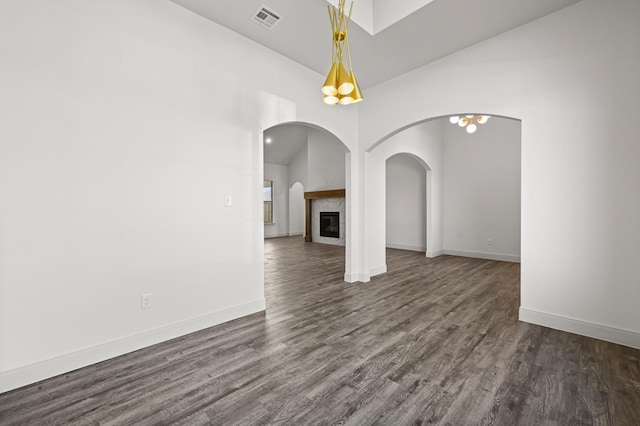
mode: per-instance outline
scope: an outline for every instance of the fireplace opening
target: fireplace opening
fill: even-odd
[[[320,236],[327,237],[336,238],[340,238],[339,212],[320,212]]]

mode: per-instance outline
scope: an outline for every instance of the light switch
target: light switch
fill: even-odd
[[[150,309],[152,306],[152,294],[148,293],[149,294],[142,294],[141,297],[141,309]]]
[[[224,206],[227,207],[231,207],[232,205],[232,199],[231,195],[225,195],[224,198]]]

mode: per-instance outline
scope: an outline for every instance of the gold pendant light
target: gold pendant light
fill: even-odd
[[[344,12],[346,0],[339,0],[339,4],[338,8],[329,5],[328,7],[332,31],[332,64],[322,89],[325,103],[331,105],[339,104],[346,105],[359,102],[364,99],[352,69],[350,51],[348,40],[348,30],[351,19],[351,12],[353,8],[353,0],[351,3],[348,16],[346,16]],[[343,53],[345,45],[347,49],[349,71],[348,73],[343,63]]]
[[[485,124],[491,116],[487,115],[467,115],[462,117],[458,116],[451,116],[449,119],[451,124],[456,124],[460,127],[466,128],[467,133],[473,134],[477,130],[477,126],[475,123],[481,124]]]

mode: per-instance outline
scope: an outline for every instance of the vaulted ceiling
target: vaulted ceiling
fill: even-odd
[[[581,0],[434,0],[430,2],[423,0],[356,0],[354,4],[354,22],[358,23],[356,16],[366,30],[357,25],[351,25],[349,32],[354,70],[363,89],[370,87],[548,14]],[[172,0],[172,1],[275,51],[321,74],[326,74],[330,65],[331,49],[331,33],[326,0]],[[278,13],[282,19],[270,30],[251,20],[252,16],[263,4]],[[404,17],[412,7],[415,11]],[[400,2],[403,8],[396,7]]]
[[[282,125],[276,126],[265,131],[263,136],[265,141],[264,152],[264,162],[267,163],[283,165],[289,165],[300,150],[307,144],[308,138],[308,127],[302,124],[289,123]]]

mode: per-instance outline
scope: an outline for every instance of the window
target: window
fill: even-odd
[[[264,209],[264,224],[270,224],[274,223],[273,220],[273,182],[265,180],[263,189]]]

